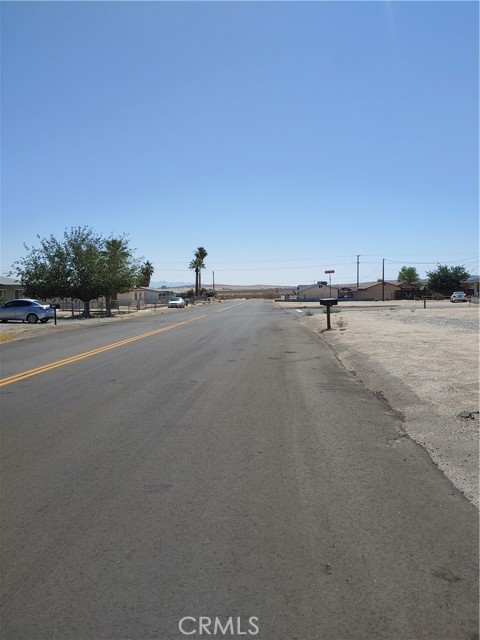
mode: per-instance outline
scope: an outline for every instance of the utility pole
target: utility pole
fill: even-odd
[[[359,261],[360,255],[357,255],[357,280],[356,285],[358,290],[359,284]]]
[[[385,286],[384,271],[384,267],[385,259],[382,259],[382,301],[386,300],[385,299]]]
[[[331,296],[331,274],[336,272],[334,271],[336,270],[325,270],[325,274],[328,274],[329,276],[330,294],[330,298]],[[337,291],[337,298],[338,296],[338,289]]]
[[[213,285],[212,290],[213,288],[213,293],[215,296],[215,276],[214,271],[212,272],[213,276]]]

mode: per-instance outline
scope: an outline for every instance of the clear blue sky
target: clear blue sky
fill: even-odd
[[[360,280],[379,279],[384,257],[386,278],[395,278],[401,265],[414,265],[422,276],[437,263],[464,264],[472,274],[478,274],[479,136],[478,6],[477,2],[2,2],[2,274],[9,272],[12,262],[26,253],[23,244],[38,245],[37,236],[62,235],[65,228],[86,225],[105,235],[126,233],[137,253],[155,264],[154,281],[192,281],[192,273],[187,268],[196,247],[203,246],[209,251],[203,281],[232,284],[301,284],[323,279],[325,269],[335,269],[335,282],[355,282],[357,253],[360,257]]]

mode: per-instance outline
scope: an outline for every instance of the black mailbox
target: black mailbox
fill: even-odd
[[[321,305],[329,307],[333,305],[337,305],[338,303],[338,299],[336,298],[328,298],[324,299],[320,299],[320,305]]]
[[[327,298],[323,299],[320,299],[320,305],[326,306],[327,318],[327,330],[331,330],[330,314],[330,310],[333,305],[337,305],[338,303],[338,299],[336,298]]]

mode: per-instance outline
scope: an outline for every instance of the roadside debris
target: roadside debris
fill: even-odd
[[[479,411],[464,411],[460,413],[459,416],[460,417],[467,419],[474,419],[478,418],[479,414]]]

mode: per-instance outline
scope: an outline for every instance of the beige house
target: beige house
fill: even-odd
[[[298,285],[297,290],[297,299],[300,301],[319,301],[320,299],[332,297],[342,299],[379,301],[384,300],[391,300],[395,299],[395,292],[401,289],[399,284],[385,281],[379,280],[374,282],[361,283],[358,288],[356,284],[334,285],[330,286],[328,283],[320,282],[314,285]]]
[[[331,287],[323,282],[319,282],[311,285],[298,285],[297,290],[297,299],[305,301],[317,301],[324,298],[332,297],[336,298],[338,294],[337,287],[332,285]]]
[[[20,282],[12,278],[2,276],[0,279],[0,296],[2,301],[5,302],[12,300],[18,299],[23,297],[23,288]]]
[[[367,299],[376,301],[389,300],[395,300],[395,292],[400,290],[402,288],[397,284],[392,283],[385,281],[378,281],[375,283],[367,285],[364,284],[352,291],[352,299]]]

